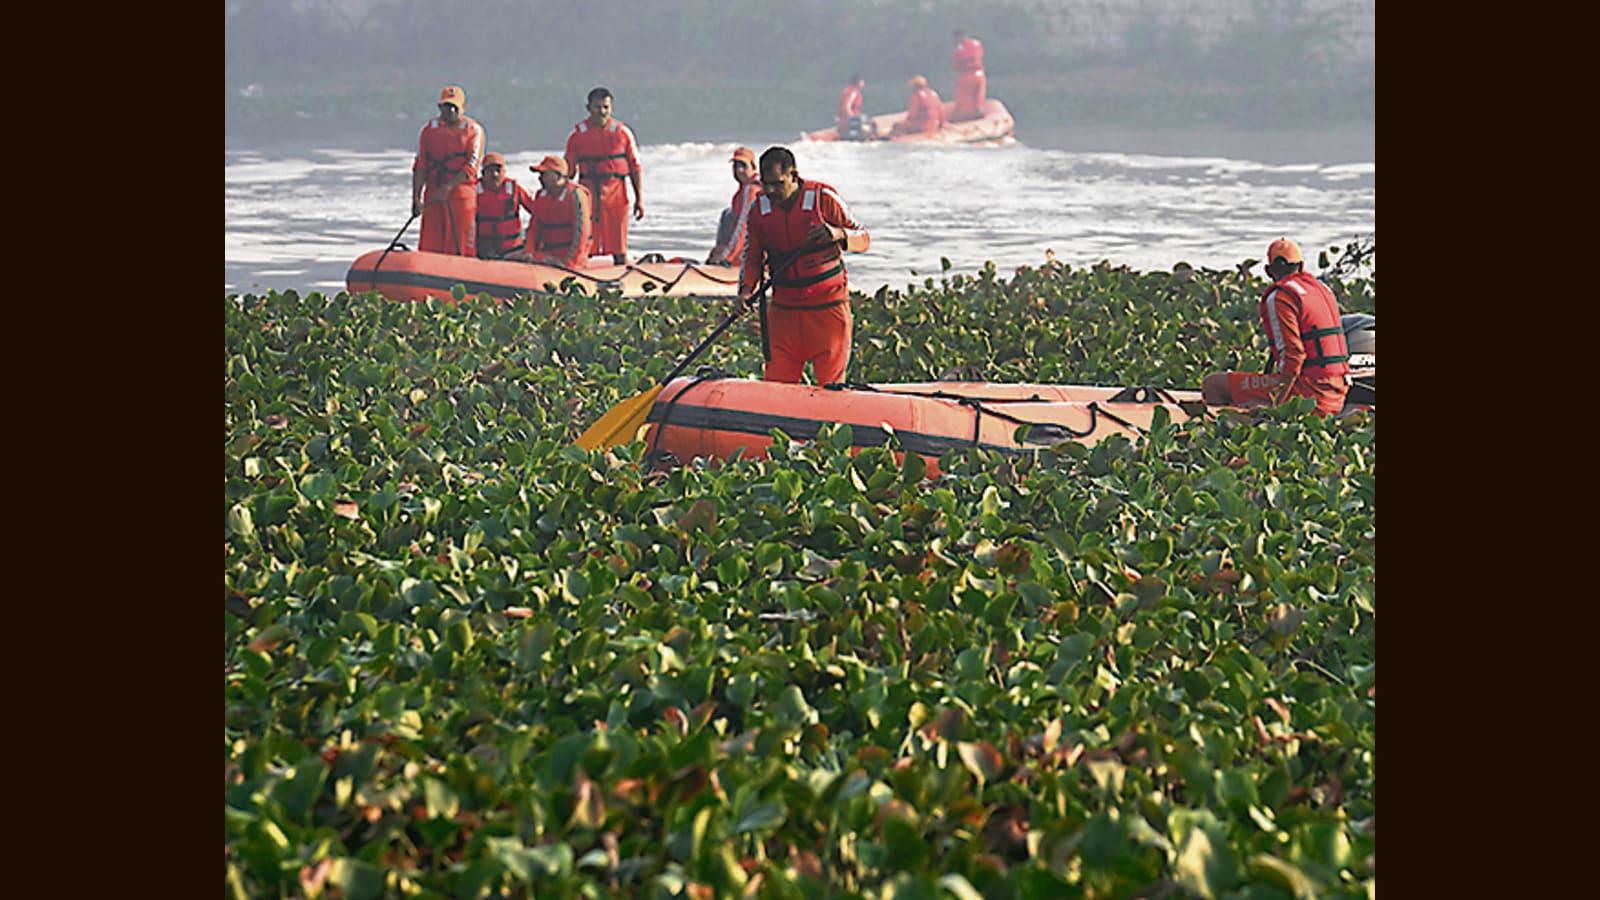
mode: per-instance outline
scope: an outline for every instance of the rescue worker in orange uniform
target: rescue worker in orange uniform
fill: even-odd
[[[906,117],[900,122],[896,123],[893,129],[893,134],[905,134],[936,131],[946,124],[946,116],[941,98],[928,84],[924,76],[919,75],[910,80],[909,85],[912,91]]]
[[[800,178],[792,152],[783,146],[768,147],[759,160],[763,194],[756,198],[748,217],[748,243],[741,271],[736,309],[747,309],[765,270],[771,276],[770,307],[762,305],[763,348],[766,359],[763,379],[800,384],[806,363],[810,362],[817,385],[843,382],[850,354],[853,326],[846,269],[842,257],[842,251],[863,252],[870,246],[870,235],[854,218],[834,188],[824,183]]]
[[[1209,373],[1202,382],[1202,394],[1206,404],[1244,406],[1282,403],[1292,396],[1313,397],[1318,414],[1331,415],[1341,412],[1349,387],[1348,349],[1336,298],[1329,288],[1305,270],[1301,250],[1294,241],[1282,237],[1268,245],[1266,272],[1274,282],[1259,301],[1259,314],[1270,343],[1269,372],[1259,373],[1229,371]]]
[[[568,171],[589,189],[594,199],[593,244],[590,255],[611,255],[618,266],[626,263],[628,235],[628,196],[624,180],[631,182],[633,194],[633,219],[641,219],[644,214],[641,196],[641,172],[634,135],[625,123],[612,118],[613,96],[607,88],[597,86],[587,95],[588,118],[576,124],[567,142],[565,154]]]
[[[499,259],[506,258],[524,249],[523,228],[521,220],[521,210],[533,213],[534,200],[532,194],[515,180],[505,177],[505,160],[501,153],[491,152],[484,155],[481,178],[478,184],[476,202],[477,256],[484,259]]]
[[[535,195],[526,237],[526,249],[522,258],[526,261],[578,269],[586,267],[592,242],[593,199],[587,187],[569,180],[567,163],[560,157],[548,155],[529,169],[537,173],[542,187]]]
[[[419,250],[466,256],[476,256],[476,187],[485,145],[485,132],[479,123],[464,115],[465,95],[460,87],[452,85],[442,89],[438,105],[439,114],[421,128],[412,177],[412,214],[422,216]]]
[[[741,146],[735,150],[730,158],[733,176],[738,185],[729,207],[733,224],[726,239],[719,242],[707,257],[706,264],[737,265],[741,263],[745,252],[748,214],[755,198],[761,194],[761,189],[755,154],[750,148]]]
[[[957,30],[954,34],[956,44],[952,52],[952,68],[955,74],[955,91],[954,102],[950,117],[952,122],[982,117],[986,96],[986,75],[983,62],[983,44],[963,30]]]
[[[863,107],[865,79],[858,74],[852,76],[851,80],[840,93],[836,114],[836,122],[838,130],[841,135],[848,129],[851,120],[862,115]]]

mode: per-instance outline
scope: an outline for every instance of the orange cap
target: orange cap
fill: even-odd
[[[752,165],[756,164],[756,157],[752,149],[742,146],[736,149],[730,158],[730,162],[742,160]]]
[[[927,85],[926,77],[919,75],[912,78],[909,83],[911,87],[918,88],[926,87]]]
[[[1301,250],[1295,242],[1286,238],[1279,238],[1270,244],[1267,251],[1267,259],[1268,263],[1275,262],[1281,257],[1283,261],[1290,264],[1303,262]]]
[[[530,166],[530,170],[535,172],[552,171],[562,175],[567,175],[567,167],[563,158],[552,155],[547,155],[537,164]]]
[[[503,155],[497,152],[489,152],[484,155],[481,165],[485,168],[492,163],[498,164],[504,168],[505,162]]]
[[[438,102],[441,104],[449,103],[455,105],[460,109],[464,109],[465,105],[465,95],[463,90],[457,86],[451,85],[443,88]]]

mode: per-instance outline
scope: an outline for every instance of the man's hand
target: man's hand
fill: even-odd
[[[633,213],[635,220],[641,220],[645,214],[641,199],[636,198],[633,207]]]
[[[412,205],[412,216],[414,217],[419,216],[423,209],[423,205],[421,199],[418,197],[414,197]]]
[[[753,305],[753,295],[747,294],[740,294],[734,298],[734,314],[741,316],[749,311]]]
[[[818,223],[811,228],[808,235],[812,243],[819,246],[840,241],[846,237],[844,230],[825,223]]]

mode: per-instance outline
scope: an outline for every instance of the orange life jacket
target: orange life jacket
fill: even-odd
[[[620,181],[639,170],[635,141],[631,130],[619,120],[613,119],[603,128],[595,128],[585,119],[576,124],[567,144],[566,157],[570,174],[576,174],[580,182],[589,187],[596,200],[613,199],[620,190],[625,200],[626,193]]]
[[[916,90],[911,97],[905,122],[906,127],[919,127],[923,130],[933,130],[943,125],[945,120],[942,102],[937,93],[930,87],[923,87]]]
[[[1297,311],[1300,333],[1295,336],[1304,347],[1306,356],[1300,372],[1302,379],[1346,375],[1350,370],[1348,363],[1349,352],[1336,299],[1330,289],[1311,274],[1299,271],[1277,282],[1264,293],[1260,301],[1260,315],[1271,344],[1271,369],[1276,370],[1279,365],[1279,349],[1284,346],[1288,336],[1281,333],[1281,325],[1273,307],[1277,302],[1291,303]]]
[[[861,114],[863,101],[862,91],[854,84],[850,84],[840,93],[838,108],[836,117],[841,123],[857,115]]]
[[[468,117],[462,115],[456,127],[446,126],[439,117],[432,118],[422,129],[419,136],[419,147],[412,170],[425,170],[425,183],[430,190],[443,186],[455,173],[464,171],[467,175],[466,186],[476,183],[484,149],[484,132],[480,124]]]
[[[532,232],[532,246],[530,250],[537,255],[566,257],[572,254],[572,243],[576,239],[575,226],[577,214],[574,205],[587,206],[575,193],[581,191],[583,199],[589,196],[587,189],[579,184],[569,182],[564,190],[554,195],[541,188],[534,197],[534,210],[530,228]],[[587,252],[577,255],[582,258],[587,256]]]
[[[765,193],[758,196],[746,219],[749,228],[759,230],[769,269],[774,259],[795,251],[810,244],[809,232],[814,225],[825,224],[820,208],[825,192],[850,216],[832,186],[817,181],[801,180],[796,198],[787,210],[776,204]],[[848,283],[840,245],[836,242],[803,254],[779,270],[771,271],[771,297],[774,305],[791,308],[821,308],[836,305],[848,298]]]
[[[983,46],[976,38],[968,37],[956,46],[952,52],[952,66],[957,75],[964,75],[983,74]]]
[[[524,249],[521,209],[524,204],[531,207],[533,201],[515,180],[506,178],[499,191],[487,191],[481,181],[477,187],[477,252],[481,258],[497,258]]]

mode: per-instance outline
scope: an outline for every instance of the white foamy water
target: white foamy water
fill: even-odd
[[[955,272],[973,272],[991,259],[1003,274],[1044,261],[1047,249],[1075,268],[1106,261],[1140,270],[1169,270],[1178,263],[1222,269],[1261,255],[1270,239],[1285,235],[1298,239],[1308,256],[1375,233],[1375,162],[1277,164],[1212,156],[1170,156],[1033,149],[1024,145],[996,148],[790,143],[802,175],[832,184],[873,236],[869,253],[846,255],[852,286],[870,291],[885,283],[897,288],[939,274],[945,256]],[[411,148],[367,152],[322,147],[281,154],[225,150],[225,292],[342,291],[349,264],[367,250],[385,247],[409,216]],[[703,258],[714,241],[716,224],[734,189],[728,162],[733,143],[683,143],[640,147],[646,218],[631,224],[630,253]],[[522,184],[538,188],[529,165],[560,147],[507,154],[508,169]],[[401,241],[415,248],[419,226],[413,222]]]

